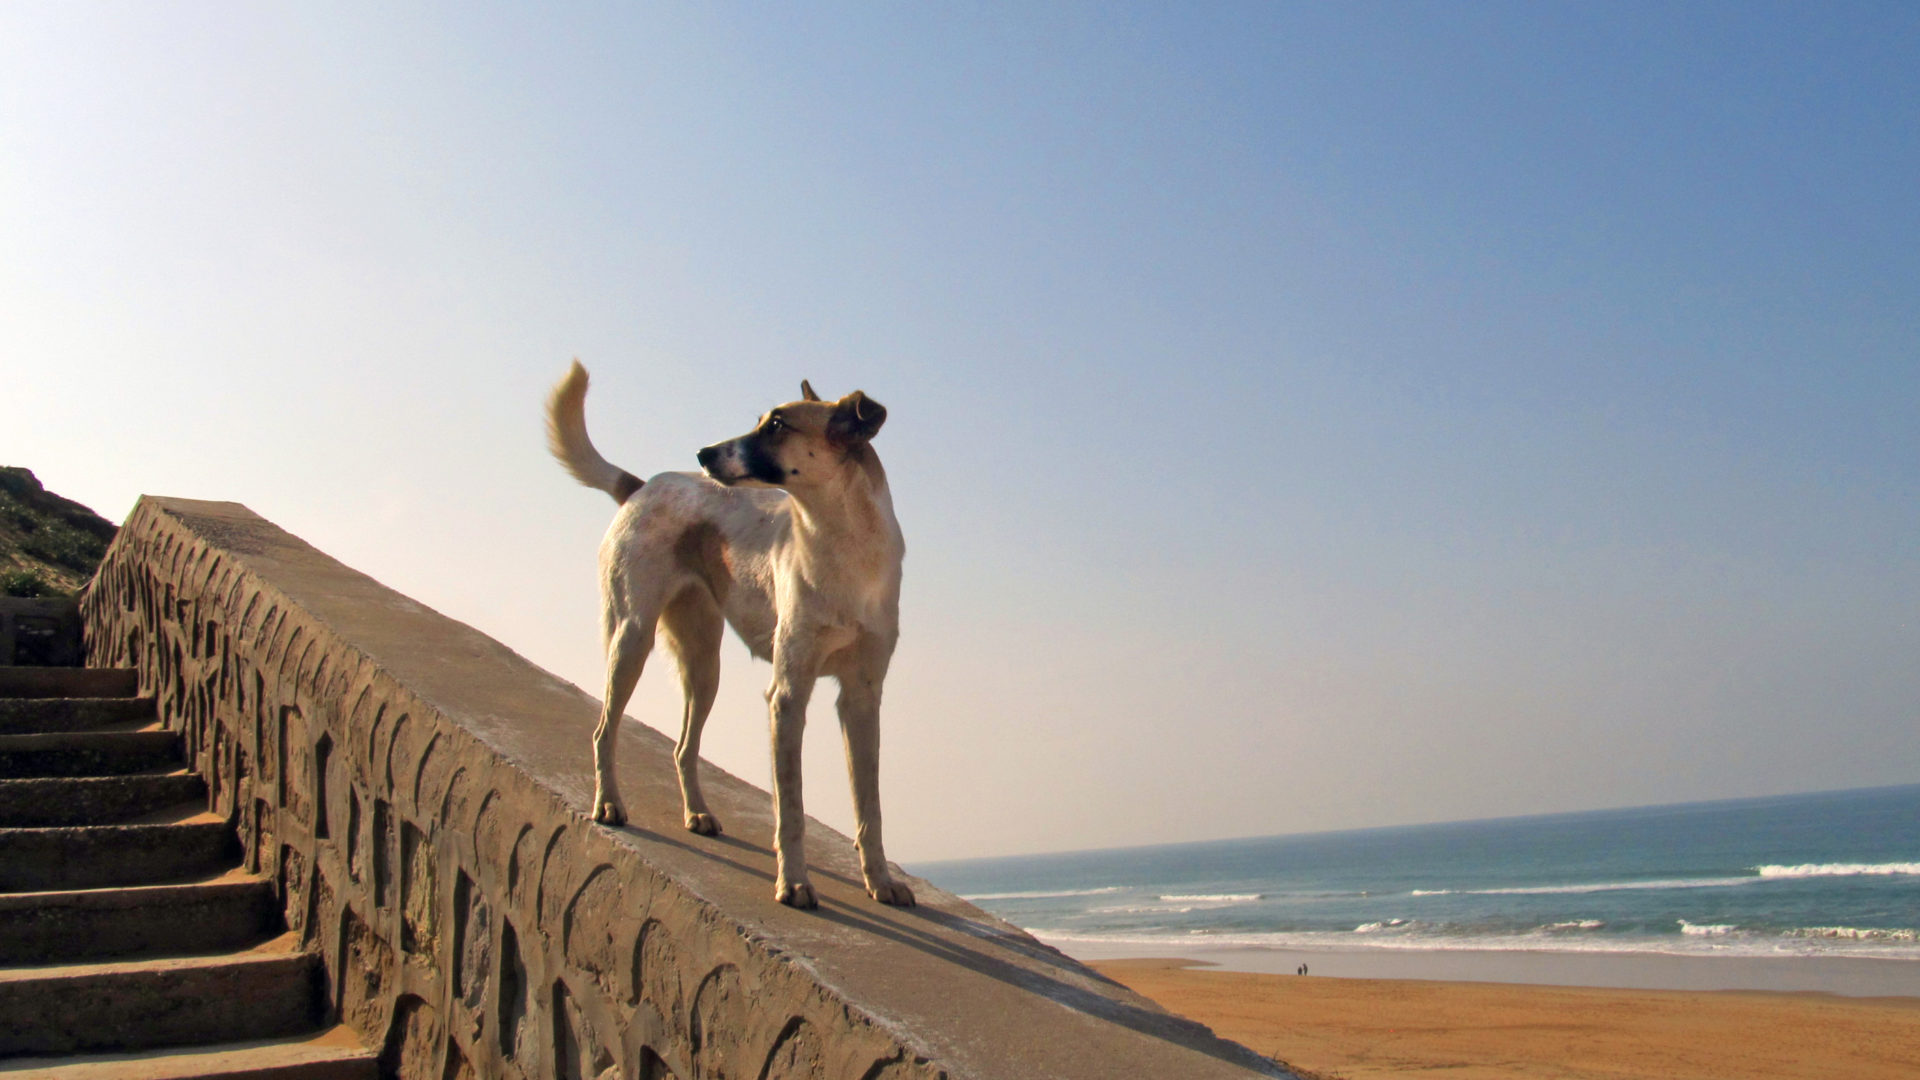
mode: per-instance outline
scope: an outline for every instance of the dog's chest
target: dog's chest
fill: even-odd
[[[859,545],[850,544],[834,549],[833,558],[815,561],[806,574],[823,617],[822,622],[868,631],[887,631],[897,618],[901,555],[900,546],[887,536],[876,536]]]
[[[758,575],[742,575],[736,578],[736,586],[726,599],[725,612],[727,620],[755,658],[770,661],[778,622],[777,608],[770,581]]]

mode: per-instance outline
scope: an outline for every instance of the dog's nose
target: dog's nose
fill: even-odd
[[[697,451],[696,457],[702,468],[710,471],[715,461],[719,457],[718,450],[715,446],[706,446]]]

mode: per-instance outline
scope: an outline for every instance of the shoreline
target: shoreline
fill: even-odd
[[[1454,1080],[1530,1080],[1544,1075],[1567,1080],[1727,1080],[1903,1080],[1920,1074],[1920,996],[1850,997],[1815,991],[1612,989],[1573,986],[1400,978],[1319,977],[1307,976],[1226,970],[1192,959],[1114,959],[1091,961],[1095,969],[1165,1007],[1285,1064],[1305,1080],[1364,1080],[1444,1074]],[[1304,962],[1325,964],[1336,954],[1318,953]]]
[[[1177,959],[1221,971],[1292,977],[1304,962],[1312,977],[1478,983],[1648,991],[1735,991],[1820,994],[1852,998],[1920,998],[1920,961],[1865,957],[1796,957],[1698,956],[1637,952],[1579,952],[1310,947],[1280,949],[1186,945],[1162,950],[1137,943],[1095,943],[1041,939],[1078,960],[1097,966],[1108,962]]]

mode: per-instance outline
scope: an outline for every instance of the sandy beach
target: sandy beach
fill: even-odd
[[[1762,1080],[1909,1080],[1920,1075],[1920,997],[1843,997],[1817,993],[1658,990],[1332,977],[1216,970],[1188,960],[1114,959],[1093,962],[1097,969],[1159,1003],[1286,1064],[1312,1080],[1344,1080],[1442,1073],[1453,1080],[1603,1080]]]

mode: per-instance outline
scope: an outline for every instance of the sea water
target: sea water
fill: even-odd
[[[1804,795],[1457,823],[916,865],[912,870],[1067,951],[1106,955],[1193,955],[1196,949],[1505,950],[1767,957],[1866,957],[1920,962],[1920,785]]]

